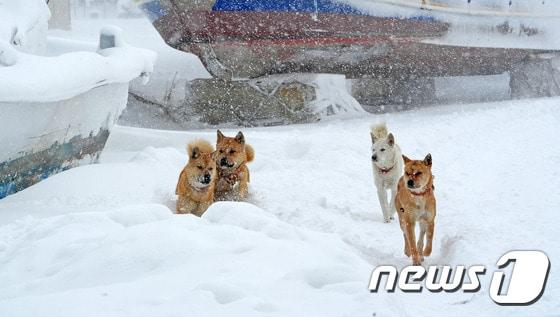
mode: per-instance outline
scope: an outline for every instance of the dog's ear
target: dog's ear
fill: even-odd
[[[411,161],[412,160],[407,157],[408,156],[402,155],[402,157],[404,161],[405,164]]]
[[[375,141],[375,137],[373,133],[371,131],[370,134],[372,144],[374,144],[376,140]]]
[[[200,149],[196,146],[192,149],[191,158],[193,159],[197,159],[200,155],[201,154]]]
[[[428,153],[424,159],[423,161],[425,165],[430,166],[432,165],[432,157],[430,153]]]
[[[223,141],[221,140],[225,137],[224,136],[220,130],[218,128],[217,133],[217,142]]]
[[[388,144],[391,146],[393,146],[395,142],[394,137],[392,133],[389,133],[388,138],[387,136],[388,142]]]
[[[243,144],[245,143],[245,139],[243,133],[240,131],[239,131],[235,138],[235,139],[238,143]]]

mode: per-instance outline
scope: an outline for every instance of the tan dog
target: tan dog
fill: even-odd
[[[189,160],[187,165],[183,169],[180,175],[176,188],[176,194],[179,196],[177,202],[177,213],[183,214],[187,213],[191,213],[200,217],[214,201],[214,194],[217,177],[217,172],[214,148],[208,141],[199,140],[189,144],[188,147]]]
[[[419,265],[423,259],[431,254],[434,229],[434,222],[436,214],[436,202],[434,194],[433,177],[431,172],[432,162],[431,154],[428,154],[424,160],[411,160],[403,155],[405,165],[404,174],[399,180],[395,205],[404,237],[404,254],[409,257],[412,255],[413,265]],[[418,220],[420,227],[420,235],[418,241],[416,241],[415,234],[415,225]],[[426,234],[426,245],[424,249],[424,240]]]
[[[239,132],[234,138],[226,137],[218,129],[217,134],[217,155],[216,162],[218,169],[218,178],[216,188],[216,200],[246,200],[248,193],[248,184],[250,181],[250,174],[246,164],[254,159],[254,151],[252,147],[245,143],[245,139],[243,133]]]

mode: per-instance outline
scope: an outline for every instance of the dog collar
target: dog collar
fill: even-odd
[[[391,166],[390,168],[384,169],[377,166],[376,166],[379,172],[383,174],[386,174],[390,172],[395,166],[396,165]]]

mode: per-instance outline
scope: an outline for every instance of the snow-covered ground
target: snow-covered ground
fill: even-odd
[[[559,138],[560,98],[441,107],[381,116],[363,115],[359,118],[326,121],[316,124],[243,130],[256,151],[256,159],[251,165],[251,197],[248,203],[216,202],[202,218],[173,214],[174,190],[178,174],[186,160],[185,143],[195,138],[215,139],[215,131],[178,132],[116,127],[99,164],[71,169],[0,201],[0,316],[201,316],[250,316],[255,315],[288,316],[348,316],[427,315],[486,316],[505,315],[534,316],[554,315],[560,311],[559,242],[558,230],[560,197]],[[489,268],[479,293],[369,293],[367,288],[372,268],[386,263],[402,267],[411,263],[402,253],[402,235],[397,223],[384,224],[371,177],[369,124],[386,119],[404,153],[418,159],[430,151],[433,156],[438,211],[433,255],[423,264],[485,264]],[[488,296],[489,279],[499,256],[512,249],[539,249],[547,252],[553,265],[545,294],[536,304],[528,307],[507,307],[495,305]]]

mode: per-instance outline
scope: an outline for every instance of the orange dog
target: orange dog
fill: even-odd
[[[405,173],[399,180],[395,205],[404,237],[404,254],[409,257],[412,256],[413,265],[419,265],[423,259],[431,254],[434,229],[434,222],[436,214],[436,202],[434,194],[433,177],[431,170],[432,164],[432,158],[430,153],[422,160],[411,160],[407,157],[403,155],[405,166]],[[416,241],[415,232],[415,225],[418,220],[420,227],[420,235],[418,241]],[[426,234],[426,245],[424,249],[424,240]]]
[[[230,137],[225,137],[219,129],[217,132],[217,155],[216,162],[218,169],[218,178],[216,188],[216,200],[246,200],[248,193],[248,184],[250,180],[249,168],[245,165],[254,159],[254,151],[252,147],[245,143],[245,139],[243,133],[239,132],[234,138]]]
[[[187,213],[191,213],[200,217],[214,201],[214,194],[217,177],[217,173],[214,147],[206,141],[199,140],[189,144],[188,147],[189,160],[187,165],[183,169],[180,175],[176,188],[176,194],[178,195],[177,206],[177,213],[183,214]]]

